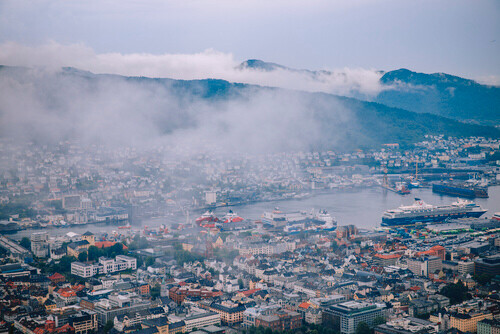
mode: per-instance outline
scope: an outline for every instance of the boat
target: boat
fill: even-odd
[[[410,191],[407,186],[404,182],[397,182],[395,185],[395,192],[402,195],[409,194],[410,192]]]
[[[432,191],[435,193],[470,198],[488,198],[488,188],[465,183],[459,183],[452,182],[448,183],[437,183],[432,185]]]
[[[244,220],[243,218],[239,216],[231,210],[229,210],[229,211],[222,219],[223,223],[236,223],[240,222]]]
[[[264,212],[261,218],[262,218],[262,222],[265,224],[276,225],[282,225],[287,221],[286,216],[277,206],[273,211],[269,212]]]
[[[131,226],[128,222],[127,225],[117,227],[119,228],[117,229],[130,229],[131,227]]]
[[[407,186],[404,182],[396,182],[394,187],[391,187],[391,186],[387,184],[382,184],[381,187],[387,190],[392,191],[401,195],[405,195],[410,194],[410,191]]]
[[[496,212],[492,217],[493,220],[497,220],[500,221],[500,212]]]
[[[21,230],[21,229],[20,225],[14,222],[6,222],[2,221],[1,223],[0,221],[0,234],[12,234],[17,232]]]
[[[203,224],[210,223],[214,222],[213,223],[220,221],[219,220],[214,214],[212,211],[207,211],[195,220],[197,224],[201,226]]]
[[[411,189],[416,188],[420,188],[421,186],[420,182],[416,181],[410,181],[408,184],[408,188]]]
[[[333,217],[325,210],[320,210],[319,212],[314,218],[319,221],[324,222],[324,224],[319,227],[321,229],[325,231],[331,231],[336,229],[337,225],[337,223]]]
[[[483,215],[487,210],[482,209],[480,206],[471,201],[460,199],[450,205],[440,206],[429,205],[419,198],[415,198],[415,202],[411,205],[407,206],[400,206],[399,208],[385,211],[382,217],[382,226],[415,225],[416,223],[435,222],[442,222],[449,218],[454,218],[473,217],[477,218]]]

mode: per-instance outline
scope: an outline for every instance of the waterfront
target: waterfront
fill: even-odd
[[[379,187],[345,190],[334,190],[328,193],[320,194],[303,199],[297,199],[282,201],[261,202],[224,208],[218,208],[215,213],[221,218],[230,208],[246,219],[256,220],[260,218],[263,212],[272,210],[276,207],[285,212],[296,211],[305,211],[325,209],[336,219],[339,225],[353,224],[361,228],[375,228],[380,226],[382,213],[386,210],[396,208],[402,205],[409,205],[413,203],[415,197],[420,198],[429,204],[438,205],[446,205],[456,201],[456,198],[432,193],[431,188],[422,188],[412,189],[411,194],[403,196],[383,189]],[[23,230],[11,235],[15,239],[20,239],[25,236],[30,236],[32,232],[47,231],[52,235],[61,235],[71,231],[79,234],[89,231],[96,233],[118,231],[118,226],[126,223],[114,224],[106,224],[102,223],[62,228],[38,229]],[[474,201],[489,211],[482,217],[490,217],[496,212],[500,212],[500,186],[489,187],[489,198],[478,198]],[[135,229],[141,229],[147,226],[153,229],[163,224],[170,226],[174,223],[184,223],[187,218],[180,216],[173,216],[160,219],[147,220],[131,227]],[[189,220],[193,220],[197,217],[193,213]]]
[[[283,212],[315,209],[315,211],[325,209],[338,220],[338,225],[344,225],[353,224],[361,228],[374,228],[380,226],[382,213],[388,209],[393,209],[403,205],[409,205],[413,203],[415,197],[420,198],[429,204],[438,205],[446,205],[458,200],[453,197],[434,194],[430,188],[422,188],[412,189],[411,194],[404,196],[376,187],[354,190],[334,191],[330,193],[314,196],[306,199],[259,203],[241,206],[231,208],[240,215],[248,219],[258,219],[263,212],[273,210],[274,207],[279,207]],[[496,212],[500,211],[500,186],[489,187],[489,198],[478,198],[473,201],[489,211],[483,217],[490,217]],[[216,213],[220,215],[224,211],[219,209]]]

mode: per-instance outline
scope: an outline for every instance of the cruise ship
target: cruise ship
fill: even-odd
[[[459,199],[450,205],[440,206],[436,206],[428,204],[416,197],[414,204],[407,206],[401,206],[397,209],[387,210],[382,217],[382,226],[386,226],[409,225],[417,223],[434,222],[441,222],[450,217],[454,218],[471,217],[481,217],[487,210],[482,209],[480,206],[471,201]]]
[[[275,207],[275,210],[271,212],[265,212],[262,216],[262,222],[266,224],[272,225],[275,227],[283,227],[285,232],[300,231],[310,230],[315,231],[319,230],[326,231],[332,231],[336,229],[337,225],[335,218],[330,215],[326,210],[321,210],[316,214],[313,209],[311,212],[301,211],[285,213]]]

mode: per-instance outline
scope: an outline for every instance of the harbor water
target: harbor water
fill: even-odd
[[[369,229],[379,227],[381,222],[381,217],[384,211],[396,208],[402,205],[409,205],[413,203],[415,198],[419,198],[432,205],[447,205],[455,202],[457,198],[444,195],[434,194],[430,188],[417,188],[411,190],[411,194],[401,195],[378,187],[344,190],[333,190],[327,193],[318,194],[304,199],[297,199],[278,201],[261,202],[216,209],[215,214],[221,218],[230,209],[245,219],[258,220],[265,211],[271,211],[278,207],[282,212],[305,211],[310,212],[313,208],[316,212],[322,209],[327,210],[337,221],[339,226],[353,224],[360,228],[365,228]],[[67,228],[34,229],[20,231],[9,236],[14,239],[20,239],[25,236],[30,236],[32,232],[45,231],[52,235],[60,235],[72,232],[81,234],[88,231],[98,234],[103,232],[110,233],[118,230],[118,224],[91,224],[80,226],[75,226]],[[496,212],[500,212],[500,186],[489,187],[489,198],[477,198],[473,201],[489,211],[482,217],[490,217]],[[139,225],[132,225],[132,229],[141,229],[147,226],[153,230],[163,224],[169,227],[173,223],[186,223],[186,217],[180,216],[170,217],[144,221]],[[192,214],[191,220],[195,219],[196,215]]]

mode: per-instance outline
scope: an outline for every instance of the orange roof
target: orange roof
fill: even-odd
[[[62,275],[56,272],[57,273],[55,273],[52,275],[48,277],[51,280],[61,279],[65,279],[66,278]]]
[[[390,259],[399,258],[402,256],[398,254],[375,254],[374,256],[381,259]]]
[[[76,296],[76,292],[71,290],[69,291],[60,291],[59,289],[58,293],[63,297],[71,297]]]
[[[80,284],[72,286],[72,289],[77,292],[82,290],[86,287],[84,285]]]
[[[430,248],[432,250],[445,250],[445,249],[444,247],[440,245],[437,245]]]
[[[310,303],[308,302],[305,302],[301,303],[298,307],[302,308],[307,309],[310,307]]]

